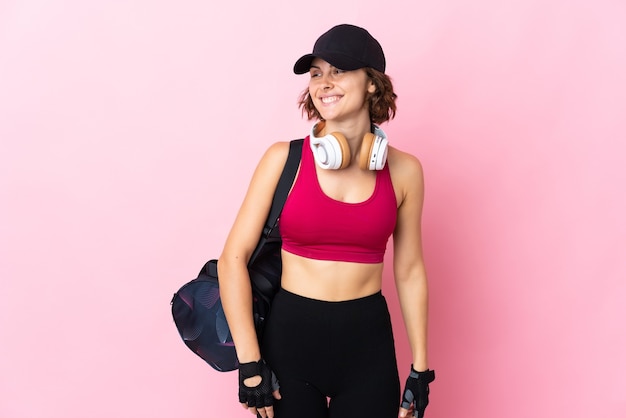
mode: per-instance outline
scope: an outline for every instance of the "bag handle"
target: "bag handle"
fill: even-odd
[[[277,222],[285,203],[293,183],[300,163],[303,144],[303,139],[291,140],[287,159],[276,188],[268,216],[263,229],[263,237],[268,238],[277,226]],[[261,239],[252,254],[248,263],[248,267],[253,263],[265,243],[265,239]]]

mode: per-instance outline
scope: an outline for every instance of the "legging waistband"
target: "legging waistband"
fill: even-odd
[[[342,305],[353,305],[363,303],[367,303],[372,300],[384,298],[381,290],[369,295],[353,299],[338,301],[329,301],[307,297],[288,291],[281,287],[278,292],[279,294],[282,293],[294,299],[298,299],[304,302],[315,304]]]

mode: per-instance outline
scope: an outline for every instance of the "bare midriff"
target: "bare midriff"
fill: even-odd
[[[371,295],[381,290],[382,281],[383,263],[360,263],[339,261],[319,260],[302,257],[282,250],[282,272],[281,287],[290,292],[298,295],[314,299],[328,301],[342,301],[355,299]]]

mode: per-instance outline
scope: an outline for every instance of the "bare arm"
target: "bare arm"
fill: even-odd
[[[257,166],[245,197],[225,244],[223,251],[218,262],[218,272],[220,283],[220,291],[223,307],[236,348],[239,361],[243,363],[260,360],[261,356],[253,320],[251,287],[247,266],[250,257],[256,246],[268,214],[276,187],[287,158],[289,147],[289,143],[281,142],[273,145],[268,149]]]
[[[428,289],[426,272],[422,253],[421,224],[424,190],[423,174],[421,165],[417,159],[410,155],[396,151],[397,155],[395,159],[392,173],[397,180],[395,185],[400,187],[402,198],[398,211],[398,218],[396,228],[394,232],[394,275],[402,313],[412,352],[413,366],[417,371],[428,370],[427,343],[428,301]]]

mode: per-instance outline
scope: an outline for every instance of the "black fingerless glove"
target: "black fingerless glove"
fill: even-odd
[[[238,394],[240,403],[245,403],[250,407],[262,408],[273,405],[274,401],[273,390],[277,390],[277,382],[271,370],[262,359],[257,362],[244,363],[239,365],[239,392]],[[245,380],[255,376],[261,376],[261,381],[256,387],[249,387],[244,384]]]
[[[411,372],[406,382],[401,405],[402,408],[409,409],[412,403],[414,406],[414,415],[418,418],[423,418],[425,410],[429,402],[429,383],[435,380],[435,375],[434,370],[427,370],[423,372],[417,372],[411,366]]]

